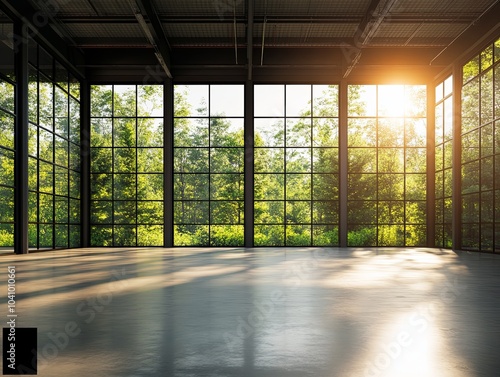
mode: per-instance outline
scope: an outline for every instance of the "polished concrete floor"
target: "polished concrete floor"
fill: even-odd
[[[138,249],[78,249],[0,257],[1,270],[7,287],[7,265],[16,265],[18,327],[38,327],[39,376],[68,376],[267,377],[369,377],[496,377],[500,375],[500,256],[425,249],[262,248],[258,249]],[[6,291],[3,287],[1,305],[7,313]]]

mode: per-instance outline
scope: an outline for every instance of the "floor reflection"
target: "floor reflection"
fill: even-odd
[[[372,376],[395,377],[457,377],[496,376],[500,366],[496,351],[500,345],[500,258],[494,255],[456,254],[450,251],[427,249],[345,249],[332,248],[273,249],[90,249],[50,252],[0,258],[2,268],[15,263],[17,271],[17,303],[19,327],[38,327],[39,376],[189,376],[356,377]],[[1,304],[6,307],[5,290]]]

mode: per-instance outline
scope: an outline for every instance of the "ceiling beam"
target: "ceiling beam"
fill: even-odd
[[[363,46],[369,43],[369,42],[376,33],[381,24],[382,23],[392,7],[398,0],[389,0],[384,5],[383,10],[376,14],[376,10],[382,2],[381,0],[372,0],[370,3],[366,13],[359,25],[354,36],[354,42],[352,47],[347,48],[344,54],[346,56],[348,63],[346,68],[343,74],[343,78],[347,78],[351,72],[358,63],[361,57]]]
[[[170,46],[157,13],[154,8],[153,3],[149,0],[136,0],[136,4],[139,6],[140,12],[135,14],[138,21],[155,50],[155,54],[160,64],[168,77],[172,79],[171,66],[171,61]],[[143,13],[147,17],[153,29],[154,35],[151,35],[148,25],[144,23]]]
[[[497,0],[490,8],[478,17],[460,34],[448,45],[444,48],[430,61],[429,65],[450,65],[455,61],[459,61],[469,56],[475,49],[480,48],[490,39],[500,37],[500,20],[498,16],[500,13],[500,1]]]
[[[260,24],[266,22],[279,24],[284,23],[331,24],[329,23],[344,24],[360,24],[366,15],[362,17],[351,14],[339,15],[313,15],[305,17],[295,16],[266,16],[254,14],[254,22]],[[426,24],[443,23],[471,23],[476,17],[471,14],[446,14],[424,13],[416,14],[395,14],[385,21],[392,24],[405,23],[422,23]],[[100,17],[98,16],[76,16],[62,15],[58,18],[62,23],[71,24],[85,24],[89,23],[106,24],[135,23],[136,19],[132,16],[122,15],[117,16],[109,15]],[[218,23],[234,23],[234,17],[230,17],[221,18],[214,16],[207,15],[195,16],[178,16],[174,15],[167,17],[158,15],[161,23],[189,23],[195,24]],[[247,16],[237,15],[235,20],[239,23],[243,24],[247,22]]]
[[[30,28],[29,35],[49,51],[61,63],[69,68],[78,79],[85,79],[85,73],[79,67],[83,65],[85,60],[82,51],[72,46],[60,37],[50,25],[49,19],[53,16],[46,10],[39,10],[34,8],[28,1],[10,0],[0,0],[2,7],[11,17],[19,19]],[[13,43],[26,43],[26,41],[18,40]]]

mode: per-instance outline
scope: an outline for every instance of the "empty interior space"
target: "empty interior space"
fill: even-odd
[[[7,316],[15,312],[18,328],[36,328],[39,376],[123,376],[222,377],[278,376],[495,377],[498,373],[500,297],[500,49],[500,0],[346,0],[336,1],[308,0],[83,0],[0,0],[0,264],[6,278],[1,301]]]

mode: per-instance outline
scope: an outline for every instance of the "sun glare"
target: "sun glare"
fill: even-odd
[[[378,108],[378,115],[380,116],[401,117],[405,115],[405,110],[412,105],[405,94],[405,89],[403,85],[382,85],[378,87],[378,101],[379,99]]]

